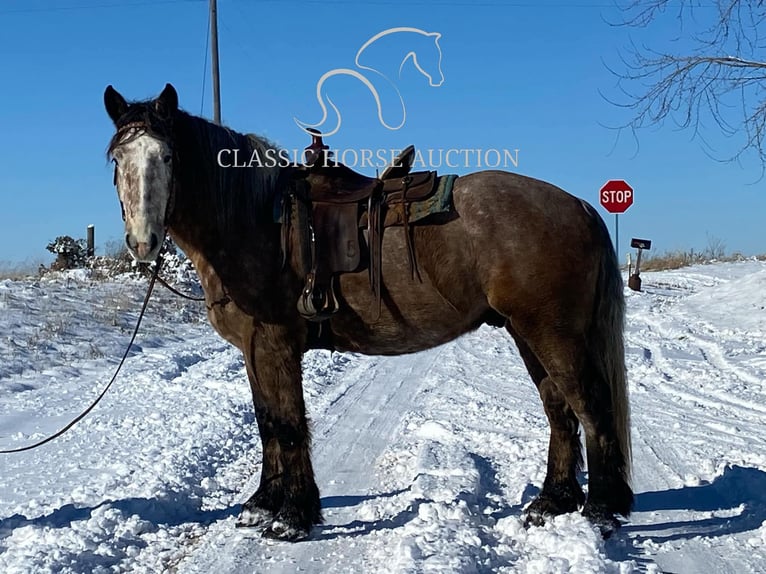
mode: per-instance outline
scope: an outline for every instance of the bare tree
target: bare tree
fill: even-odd
[[[766,169],[766,46],[761,39],[766,33],[766,2],[761,0],[631,0],[622,7],[623,20],[612,24],[634,28],[643,28],[658,24],[660,19],[671,17],[677,19],[679,34],[676,50],[650,47],[633,43],[627,53],[621,55],[622,69],[609,68],[618,78],[622,101],[604,95],[613,103],[631,110],[632,119],[622,126],[633,130],[659,124],[669,119],[682,128],[689,128],[705,143],[704,128],[715,127],[735,140],[735,151],[720,159],[728,160],[739,159],[745,152],[755,152]],[[706,125],[706,120],[712,120],[715,125]]]
[[[707,245],[704,251],[704,255],[711,260],[718,260],[723,259],[726,255],[726,245],[724,241],[718,237],[707,232]]]

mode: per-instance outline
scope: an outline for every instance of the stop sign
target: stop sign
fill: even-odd
[[[608,212],[617,214],[625,212],[633,203],[634,197],[633,189],[625,180],[610,180],[600,189],[599,196],[599,200],[601,204]]]

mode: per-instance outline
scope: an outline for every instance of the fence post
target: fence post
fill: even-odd
[[[95,228],[92,224],[87,226],[87,238],[86,257],[94,257],[95,251]]]

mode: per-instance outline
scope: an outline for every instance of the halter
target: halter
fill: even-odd
[[[170,182],[170,187],[165,212],[163,224],[166,234],[168,227],[168,223],[175,205],[175,169],[177,162],[177,155],[174,147],[172,143],[168,138],[149,135],[163,142],[169,147],[172,158]],[[123,140],[120,134],[124,134],[131,130],[141,131],[148,135],[150,131],[149,125],[143,121],[134,121],[126,124],[117,129],[117,134],[119,137],[118,141]],[[119,167],[115,161],[113,180],[113,185],[117,188],[117,176]],[[123,202],[118,192],[118,199],[120,202],[122,218],[125,223],[126,216]]]

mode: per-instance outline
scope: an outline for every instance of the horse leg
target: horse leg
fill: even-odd
[[[607,536],[620,525],[614,515],[619,514],[626,516],[630,513],[633,500],[633,493],[628,481],[629,466],[627,448],[622,446],[618,432],[618,422],[614,417],[615,404],[611,389],[600,369],[588,353],[585,341],[576,337],[562,337],[560,333],[555,336],[547,338],[538,356],[558,391],[578,418],[585,432],[588,467],[588,498],[583,510],[583,515],[600,528],[603,535]]]
[[[526,342],[507,321],[506,328],[514,339],[524,363],[540,394],[550,427],[547,470],[546,477],[541,492],[526,509],[525,525],[543,525],[545,516],[552,516],[576,511],[586,500],[576,476],[582,465],[582,458],[578,419],[560,392]]]
[[[284,496],[279,442],[272,426],[265,415],[264,409],[260,407],[261,402],[260,395],[256,395],[257,384],[253,370],[248,363],[246,368],[253,395],[253,400],[256,410],[256,419],[262,446],[262,463],[260,483],[257,490],[244,505],[237,522],[237,526],[267,528],[273,521],[275,515],[283,504]]]
[[[588,497],[582,514],[599,527],[606,536],[621,525],[613,516],[617,513],[626,517],[631,513],[634,497],[629,481],[629,453],[622,447],[618,438],[617,423],[614,416],[613,400],[610,394],[608,385],[590,357],[588,357],[583,379],[591,384],[593,390],[588,397],[590,401],[590,412],[584,413],[581,420],[586,420],[590,433],[586,432],[586,442],[589,478]]]
[[[315,482],[310,456],[310,434],[306,417],[301,384],[301,347],[298,338],[283,325],[258,324],[244,354],[252,390],[254,405],[263,447],[263,463],[260,486],[254,495],[246,502],[240,519],[243,524],[265,526],[264,536],[288,540],[296,540],[307,536],[311,526],[322,522],[319,492]]]

